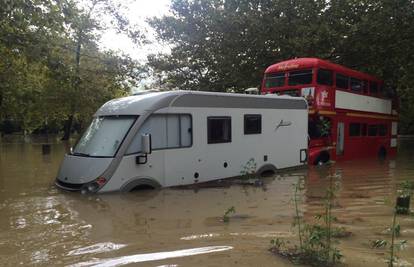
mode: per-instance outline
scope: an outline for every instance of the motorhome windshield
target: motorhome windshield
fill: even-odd
[[[73,155],[96,157],[114,157],[125,136],[129,130],[136,118],[136,116],[101,116],[94,119],[81,138],[78,142],[73,151]]]

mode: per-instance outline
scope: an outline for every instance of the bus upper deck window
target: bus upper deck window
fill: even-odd
[[[355,92],[362,92],[363,90],[363,82],[360,80],[355,78],[351,78],[351,90]]]
[[[285,73],[281,72],[279,73],[270,73],[265,75],[265,87],[268,88],[280,87],[285,85]]]
[[[336,87],[339,88],[344,89],[348,89],[349,85],[349,77],[344,75],[338,74],[336,74]]]
[[[370,93],[373,94],[377,94],[378,90],[378,83],[374,82],[370,82]]]
[[[333,85],[333,73],[331,70],[319,69],[317,75],[317,82],[318,84],[327,85]]]
[[[384,94],[383,86],[380,84],[378,86],[378,95],[383,96]]]
[[[368,81],[364,80],[363,83],[363,91],[364,93],[368,93]]]
[[[298,71],[291,71],[289,74],[288,81],[288,85],[300,85],[311,84],[312,82],[312,70],[300,70]]]

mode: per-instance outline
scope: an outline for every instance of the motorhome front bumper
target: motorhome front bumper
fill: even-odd
[[[85,184],[79,184],[69,183],[63,182],[58,179],[55,180],[55,185],[59,188],[68,191],[80,191]]]

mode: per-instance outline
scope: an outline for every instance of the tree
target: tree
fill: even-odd
[[[14,1],[2,0],[0,7],[0,92],[0,121],[11,121],[18,125],[27,133],[52,125],[58,128],[65,126],[64,140],[68,138],[74,121],[79,125],[84,123],[98,107],[111,98],[125,94],[135,85],[143,71],[141,66],[130,57],[112,52],[103,52],[98,48],[99,32],[107,27],[114,27],[120,32],[127,33],[138,45],[143,39],[142,34],[121,15],[121,6],[111,1],[95,0],[78,2],[70,0],[59,1],[45,0]],[[102,23],[98,16],[105,16],[112,18],[112,23]]]
[[[300,0],[173,0],[170,13],[161,18],[152,18],[150,23],[157,33],[158,40],[171,43],[173,47],[170,54],[150,55],[148,64],[160,78],[162,82],[172,88],[199,90],[226,91],[230,89],[238,91],[248,87],[259,86],[265,68],[275,62],[296,57],[318,57],[378,76],[385,80],[390,95],[397,91],[401,98],[401,119],[403,132],[414,131],[414,117],[407,114],[414,114],[414,106],[409,105],[414,98],[414,2],[407,0],[329,0],[304,1]]]

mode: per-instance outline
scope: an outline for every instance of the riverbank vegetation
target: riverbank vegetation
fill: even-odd
[[[111,27],[128,34],[138,43],[142,41],[139,32],[129,24],[127,19],[120,13],[120,8],[110,1],[92,0],[83,2],[83,7],[77,1],[25,0],[2,0],[0,6],[0,126],[0,130],[6,133],[18,130],[27,133],[49,131],[63,131],[63,139],[68,139],[72,128],[85,128],[85,123],[101,104],[112,98],[128,94],[131,87],[135,84],[140,73],[140,66],[127,56],[110,51],[100,51],[99,46],[99,35],[104,28]],[[100,19],[104,16],[111,18],[111,23],[105,23]]]
[[[145,41],[141,30],[129,23],[114,0],[61,1],[41,0],[2,0],[0,8],[0,128],[2,132],[17,130],[28,133],[45,130],[63,132],[66,139],[72,129],[81,130],[96,108],[111,98],[127,94],[140,80],[144,73],[150,74],[154,81],[153,87],[164,89],[182,89],[224,91],[240,91],[249,87],[259,87],[262,75],[266,67],[278,61],[296,57],[318,57],[375,75],[385,80],[388,96],[398,95],[401,101],[400,134],[414,134],[414,17],[414,2],[404,0],[318,1],[290,0],[211,0],[207,1],[181,0],[172,0],[170,12],[164,16],[150,19],[149,23],[156,32],[158,41],[170,44],[171,53],[150,55],[145,67],[124,54],[99,49],[99,34],[109,26],[130,36],[138,45]]]
[[[294,263],[311,265],[312,266],[334,266],[341,260],[342,256],[341,251],[335,246],[338,238],[348,237],[351,233],[342,228],[333,226],[336,219],[332,212],[335,203],[338,186],[337,176],[333,175],[329,175],[328,187],[323,202],[323,212],[314,216],[313,222],[304,219],[303,211],[298,207],[302,202],[303,191],[304,189],[303,180],[299,180],[294,185],[293,203],[295,208],[295,215],[293,225],[296,230],[298,241],[293,244],[288,241],[280,239],[275,239],[271,240],[271,246],[270,251],[277,255],[287,258]]]

